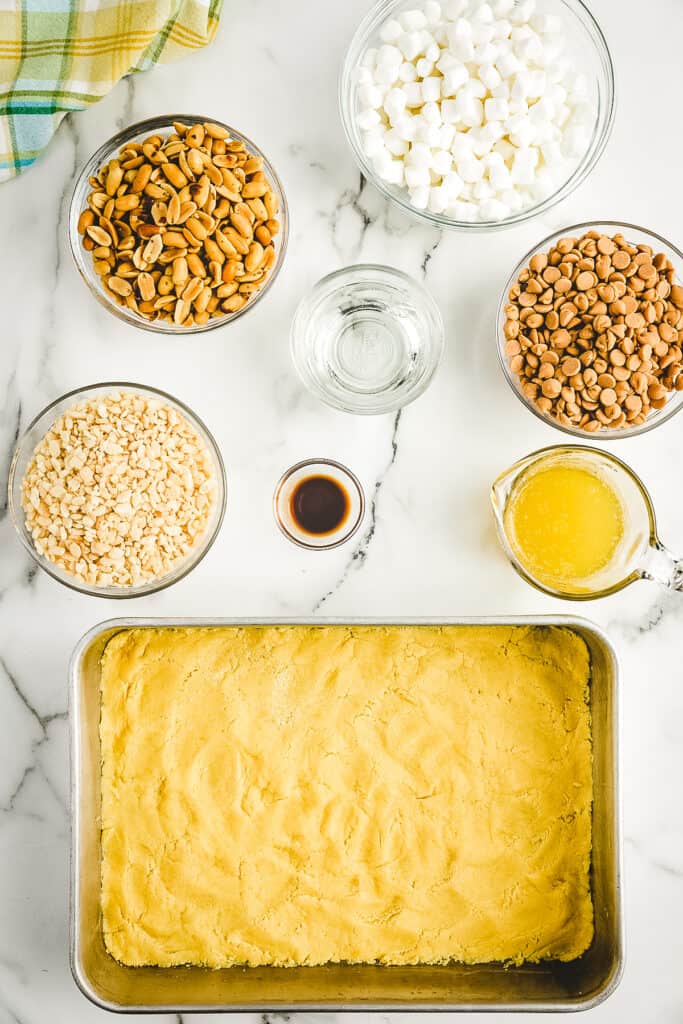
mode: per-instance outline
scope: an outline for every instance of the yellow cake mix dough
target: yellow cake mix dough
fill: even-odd
[[[552,627],[404,627],[287,626],[283,627],[127,629],[108,643],[102,662],[102,903],[105,944],[115,959],[127,965],[310,965],[338,961],[396,964],[574,959],[589,946],[594,931],[589,883],[592,791],[588,653],[584,642],[570,630]]]

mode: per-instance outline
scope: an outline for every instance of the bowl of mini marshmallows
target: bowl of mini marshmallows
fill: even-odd
[[[156,592],[183,578],[198,564],[214,542],[224,517],[226,501],[225,471],[218,447],[206,427],[185,405],[158,389],[123,383],[104,383],[70,392],[51,403],[31,423],[17,446],[9,471],[8,504],[20,540],[38,565],[55,579],[73,589],[90,595],[112,598],[136,597]]]
[[[493,229],[519,223],[544,212],[570,194],[589,175],[603,151],[611,131],[615,107],[614,72],[607,44],[598,24],[580,0],[381,0],[361,23],[350,45],[340,78],[340,109],[345,131],[362,173],[388,198],[408,212],[439,227]]]

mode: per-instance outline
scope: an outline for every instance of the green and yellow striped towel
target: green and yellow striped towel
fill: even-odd
[[[33,162],[47,144],[64,116],[98,101],[128,72],[150,69],[155,63],[170,61],[213,40],[223,0],[0,0],[0,182],[16,175]]]

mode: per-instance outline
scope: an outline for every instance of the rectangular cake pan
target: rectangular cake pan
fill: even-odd
[[[567,1011],[591,1008],[609,996],[619,982],[623,957],[618,780],[618,668],[615,651],[602,631],[584,618],[556,616],[462,619],[166,619],[120,618],[96,626],[79,641],[70,664],[70,707],[72,770],[71,962],[73,977],[85,996],[103,1009],[122,1012],[241,1012],[302,1010],[337,1011]],[[100,660],[107,641],[119,631],[134,627],[276,625],[506,625],[567,626],[585,639],[591,653],[591,703],[594,756],[594,802],[591,882],[595,913],[595,935],[591,947],[578,960],[507,967],[502,964],[426,966],[333,965],[296,968],[129,968],[117,963],[104,948],[100,907],[100,752],[99,739],[100,693]]]

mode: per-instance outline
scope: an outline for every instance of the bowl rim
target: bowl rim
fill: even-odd
[[[387,415],[403,409],[422,396],[433,380],[443,360],[445,349],[445,326],[440,307],[423,281],[394,266],[373,262],[358,262],[343,266],[324,275],[305,291],[298,302],[290,323],[289,339],[290,357],[298,377],[308,392],[327,406],[352,415],[367,416]],[[390,279],[394,278],[419,293],[423,298],[438,334],[437,349],[429,371],[418,381],[415,392],[397,402],[393,401],[377,409],[352,406],[330,395],[321,388],[299,359],[300,340],[304,332],[301,327],[301,321],[310,319],[311,303],[315,294],[323,288],[351,273],[366,275],[380,274]]]
[[[674,243],[651,229],[628,222],[613,220],[599,221],[595,220],[571,225],[554,231],[535,245],[521,258],[508,278],[502,291],[496,314],[496,349],[499,362],[508,385],[521,403],[542,422],[568,435],[585,440],[600,441],[617,441],[635,437],[648,432],[663,424],[674,417],[683,406],[683,400],[669,408],[672,398],[667,402],[667,406],[650,416],[640,426],[615,429],[603,428],[593,432],[565,425],[545,414],[526,398],[516,384],[504,351],[505,340],[502,331],[504,311],[510,289],[533,255],[549,247],[554,240],[567,235],[573,235],[600,228],[615,229],[625,234],[630,230],[638,232],[658,242],[675,253],[683,266],[683,253]]]
[[[546,213],[569,196],[586,180],[597,165],[611,136],[615,120],[617,99],[616,78],[613,59],[603,30],[584,0],[555,0],[564,6],[572,17],[578,20],[592,39],[594,51],[605,73],[606,88],[604,98],[599,89],[596,116],[596,129],[586,152],[569,177],[549,196],[537,203],[499,221],[462,221],[413,206],[397,187],[389,185],[380,179],[369,161],[357,145],[354,137],[352,104],[349,100],[353,86],[352,75],[358,64],[358,50],[367,46],[372,32],[377,29],[380,17],[388,14],[406,0],[377,0],[357,27],[347,48],[338,79],[338,105],[344,134],[364,179],[368,181],[389,201],[420,222],[429,224],[438,228],[483,233],[498,231],[517,226]],[[603,106],[606,113],[604,124],[599,128],[600,117]]]
[[[138,598],[157,593],[182,580],[202,561],[217,539],[224,520],[227,504],[227,476],[221,452],[215,438],[204,422],[189,406],[166,391],[152,386],[128,381],[105,381],[75,388],[57,397],[34,416],[17,441],[9,467],[7,487],[7,498],[11,521],[22,545],[37,566],[58,582],[71,590],[94,597],[117,600]],[[190,557],[185,567],[176,577],[170,572],[139,587],[97,587],[73,581],[55,571],[50,561],[38,555],[23,523],[23,509],[15,504],[13,490],[19,460],[30,432],[59,405],[72,399],[76,401],[87,393],[119,390],[123,389],[159,398],[180,410],[207,445],[215,464],[218,491],[217,495],[218,515],[212,529],[197,547],[195,557]],[[53,417],[42,436],[56,423],[57,417]]]
[[[177,337],[184,337],[211,331],[233,322],[257,305],[273,284],[283,265],[289,241],[289,206],[282,182],[271,162],[259,146],[243,133],[217,118],[193,114],[163,114],[131,123],[103,142],[82,165],[73,187],[69,204],[67,231],[72,258],[79,274],[96,300],[118,319],[132,326],[154,333]],[[209,122],[226,128],[231,136],[245,143],[251,154],[263,160],[265,172],[278,195],[280,206],[279,214],[280,230],[275,263],[263,287],[239,310],[219,318],[212,318],[204,325],[195,325],[189,328],[178,327],[163,321],[146,321],[124,306],[119,306],[109,299],[96,282],[94,270],[88,265],[77,228],[78,220],[85,207],[77,203],[77,197],[91,175],[116,154],[124,144],[139,135],[156,130],[173,129],[173,122],[192,124]]]

